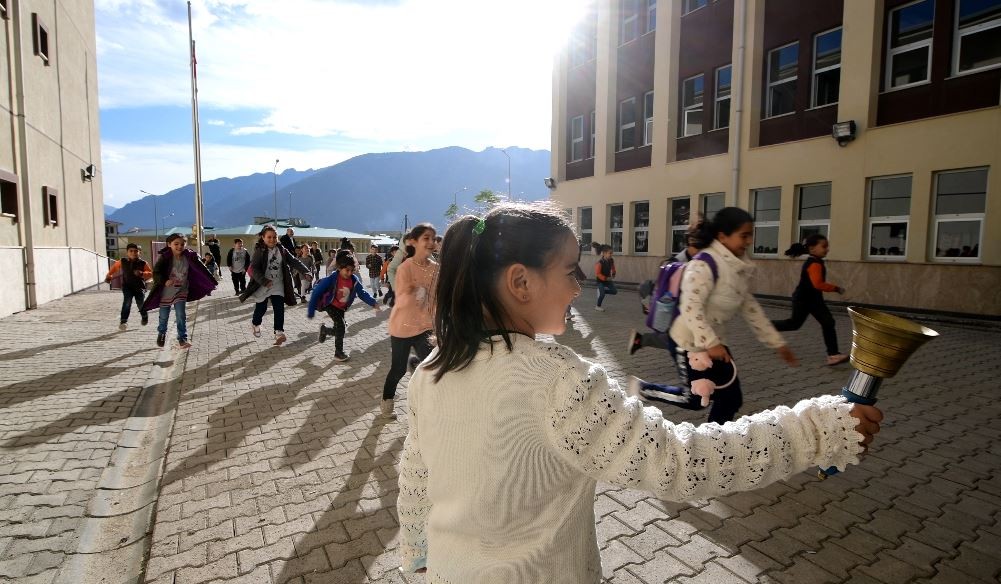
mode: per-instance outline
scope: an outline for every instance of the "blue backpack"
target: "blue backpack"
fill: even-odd
[[[652,298],[651,305],[646,321],[647,326],[658,333],[667,333],[680,310],[681,281],[687,262],[674,262],[661,267]],[[711,255],[703,251],[694,256],[692,260],[701,260],[708,264],[712,272],[714,282],[718,276],[718,271],[715,261]]]

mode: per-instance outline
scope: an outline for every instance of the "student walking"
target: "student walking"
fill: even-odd
[[[383,304],[392,307],[395,300],[395,296],[389,275],[389,270],[391,263],[399,252],[399,245],[393,245],[386,254],[380,274],[380,278],[386,285],[388,290],[383,297]]]
[[[217,275],[221,278],[221,249],[218,240],[214,235],[206,243],[206,244],[214,260],[214,267],[213,274]]]
[[[369,283],[374,297],[378,297],[382,295],[381,288],[381,277],[384,260],[379,254],[377,246],[373,245],[370,248],[370,253],[366,256],[365,263],[369,277]]]
[[[219,269],[214,257],[210,252],[206,252],[202,258],[203,264],[212,276],[214,280]]]
[[[260,327],[270,301],[274,314],[274,346],[281,346],[287,339],[284,330],[284,315],[285,305],[294,306],[297,302],[292,280],[292,269],[301,274],[307,274],[309,270],[280,244],[275,228],[269,225],[262,229],[260,241],[256,244],[251,263],[251,281],[240,297],[241,303],[251,298],[256,303],[252,319],[252,332],[255,337],[261,337]]]
[[[826,365],[831,366],[846,362],[850,357],[839,352],[835,322],[824,300],[823,293],[828,292],[844,293],[844,289],[826,281],[826,267],[824,259],[829,254],[829,241],[823,234],[812,234],[806,238],[805,243],[794,243],[784,254],[789,257],[798,257],[805,254],[809,254],[801,269],[799,282],[792,295],[792,315],[789,319],[771,321],[778,331],[794,331],[800,329],[808,316],[812,315],[821,326],[827,353]]]
[[[606,295],[617,295],[617,290],[613,280],[616,274],[612,248],[610,245],[604,244],[592,243],[592,247],[600,256],[599,260],[595,263],[595,275],[597,286],[598,295],[595,310],[600,312],[604,311],[602,304]]]
[[[139,249],[137,244],[129,243],[126,247],[126,257],[115,262],[110,268],[104,282],[110,282],[114,279],[120,279],[123,298],[120,314],[119,331],[126,331],[131,309],[131,304],[135,303],[140,312],[142,326],[148,325],[148,313],[143,304],[145,299],[146,283],[153,275],[149,265],[146,261],[139,258]]]
[[[350,357],[344,352],[343,341],[346,333],[345,314],[357,296],[379,313],[380,308],[376,300],[366,292],[360,278],[354,273],[357,266],[357,261],[351,252],[342,251],[336,258],[337,271],[330,276],[318,281],[311,294],[306,317],[312,319],[317,309],[325,311],[334,323],[333,329],[327,329],[321,322],[318,340],[321,343],[325,342],[327,335],[333,333],[335,338],[335,350],[334,359],[340,362],[347,361]]]
[[[308,244],[302,244],[297,250],[296,255],[298,260],[307,268],[308,272],[303,274],[293,273],[293,280],[296,293],[299,297],[300,301],[305,302],[305,295],[310,293],[312,288],[313,270],[313,259],[309,249]]]
[[[406,239],[412,243],[413,256],[399,265],[394,283],[395,303],[389,316],[388,328],[391,339],[391,367],[384,385],[380,414],[385,418],[396,419],[393,408],[397,385],[407,370],[411,348],[415,351],[419,360],[423,361],[431,351],[432,311],[434,304],[434,287],[438,273],[438,265],[431,257],[435,247],[435,229],[431,224],[422,223],[415,226]]]
[[[740,424],[697,427],[665,421],[659,411],[625,395],[600,364],[588,361],[562,345],[535,339],[537,335],[559,335],[565,331],[564,309],[581,291],[573,276],[578,243],[562,211],[541,205],[500,204],[481,219],[469,216],[455,220],[444,238],[434,318],[437,347],[415,373],[408,388],[409,429],[400,462],[398,507],[402,569],[405,573],[426,572],[427,581],[472,584],[511,582],[597,584],[603,580],[593,510],[597,481],[650,491],[663,500],[680,501],[713,497],[759,488],[814,466],[858,464],[858,455],[878,431],[882,413],[872,406],[849,405],[842,396],[821,396],[744,418]]]
[[[159,252],[160,256],[152,269],[154,286],[144,304],[146,311],[159,307],[158,334],[156,344],[160,347],[164,347],[171,309],[175,311],[175,316],[178,344],[181,349],[191,348],[186,329],[186,303],[210,295],[217,285],[215,278],[202,263],[195,252],[185,247],[186,243],[184,236],[175,232],[166,238],[166,247]]]
[[[328,257],[325,266],[325,275],[328,276],[332,275],[336,270],[336,256],[337,250],[331,249],[328,252]]]
[[[324,263],[323,254],[319,248],[319,244],[317,241],[309,242],[309,248],[310,254],[313,260],[313,278],[314,282],[320,280],[320,270]]]
[[[247,285],[246,278],[246,272],[250,265],[251,259],[249,252],[244,247],[243,239],[237,238],[234,241],[234,247],[228,251],[227,255],[226,266],[230,269],[232,282],[234,286],[235,294],[238,295],[244,291]]]
[[[687,264],[682,278],[679,310],[670,327],[670,337],[675,344],[679,373],[683,373],[681,389],[687,392],[696,379],[709,379],[718,386],[727,386],[713,394],[708,421],[722,424],[733,420],[742,405],[741,387],[726,340],[725,324],[740,312],[759,341],[771,348],[791,367],[798,364],[795,356],[767,317],[750,291],[748,281],[755,266],[745,258],[753,237],[753,218],[745,210],[735,207],[727,207],[717,213],[712,221],[704,222],[694,237],[695,246],[710,257],[706,260],[695,258]],[[679,400],[678,387],[661,385],[630,376],[628,390],[631,395],[693,408],[693,396],[687,393]],[[712,360],[712,367],[701,371],[693,369],[689,361],[689,353],[705,351]]]

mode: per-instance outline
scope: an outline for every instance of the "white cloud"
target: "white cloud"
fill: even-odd
[[[206,124],[212,126],[220,126],[218,127],[226,126],[226,122],[223,120],[219,120],[211,119],[206,121]]]

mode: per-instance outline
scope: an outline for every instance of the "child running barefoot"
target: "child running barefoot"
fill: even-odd
[[[153,269],[154,286],[143,307],[146,311],[159,307],[158,334],[156,344],[160,347],[164,346],[171,309],[175,312],[178,345],[181,349],[191,348],[186,329],[186,301],[194,301],[211,294],[216,286],[215,278],[202,263],[195,252],[185,247],[185,237],[174,232],[165,239],[166,247],[160,251],[160,256]]]
[[[651,491],[660,498],[677,501],[717,496],[758,488],[814,466],[856,464],[860,452],[878,430],[881,413],[874,407],[847,404],[843,397],[822,396],[752,415],[730,424],[678,425],[665,421],[659,411],[625,395],[600,365],[588,361],[561,345],[536,340],[535,334],[559,335],[565,330],[564,307],[581,292],[574,274],[578,243],[564,215],[557,209],[536,205],[500,204],[481,219],[468,216],[455,221],[445,236],[434,320],[438,346],[416,372],[409,386],[409,430],[401,460],[398,506],[403,572],[427,571],[427,582],[596,584],[602,580],[593,507],[597,480]]]
[[[121,309],[119,331],[126,331],[131,309],[131,303],[135,302],[140,312],[141,324],[145,326],[148,322],[148,313],[143,306],[145,298],[146,282],[153,276],[148,263],[139,258],[139,249],[136,243],[128,243],[126,250],[126,257],[115,262],[111,267],[105,278],[105,282],[109,282],[116,277],[120,277],[123,300]]]
[[[377,313],[381,309],[374,298],[366,292],[360,278],[354,272],[357,266],[357,261],[349,251],[342,251],[336,258],[337,271],[331,276],[318,281],[312,292],[307,311],[307,318],[312,319],[317,309],[324,310],[334,322],[334,328],[330,331],[321,323],[318,341],[322,344],[331,331],[335,336],[335,360],[340,362],[347,361],[350,357],[343,351],[343,340],[346,332],[345,313],[357,296],[374,308]]]
[[[252,280],[240,297],[241,303],[250,298],[254,300],[255,307],[252,319],[252,332],[255,337],[261,337],[260,326],[270,300],[274,313],[274,345],[279,346],[287,340],[284,330],[284,305],[294,306],[297,302],[293,286],[291,270],[294,270],[300,274],[308,274],[309,270],[300,262],[279,242],[275,228],[267,224],[262,230],[251,261],[251,276]]]
[[[592,246],[600,256],[599,260],[595,264],[595,275],[597,286],[598,295],[595,310],[600,312],[604,311],[602,304],[606,295],[617,295],[617,290],[613,281],[616,274],[614,260],[612,257],[613,252],[611,246],[607,244],[592,243]]]
[[[809,315],[813,316],[821,326],[827,353],[826,365],[831,366],[846,362],[850,356],[839,353],[835,322],[824,300],[823,293],[828,292],[844,293],[844,289],[826,281],[826,267],[824,261],[829,252],[829,241],[824,235],[814,234],[807,237],[804,244],[795,243],[784,254],[789,257],[797,257],[808,253],[810,257],[803,263],[799,282],[792,296],[792,316],[788,319],[771,321],[778,331],[794,331],[800,329]]]

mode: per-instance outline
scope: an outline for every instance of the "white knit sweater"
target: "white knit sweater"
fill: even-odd
[[[435,385],[432,372],[420,366],[409,385],[410,428],[401,461],[398,506],[403,570],[410,572],[427,566],[427,583],[472,584],[503,583],[587,584],[600,582],[601,572],[593,509],[596,480],[647,490],[664,499],[676,501],[716,496],[760,487],[811,467],[856,464],[860,438],[843,397],[824,396],[744,417],[726,424],[675,424],[664,420],[660,411],[627,397],[601,366],[583,359],[566,347],[515,335],[512,353],[501,344],[482,349],[468,369],[448,373]]]

